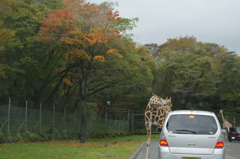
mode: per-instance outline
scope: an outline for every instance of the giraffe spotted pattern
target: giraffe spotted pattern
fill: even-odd
[[[171,110],[172,105],[171,102],[171,98],[169,98],[163,99],[158,96],[154,94],[153,94],[149,101],[147,106],[145,110],[145,125],[147,132],[147,143],[146,141],[147,148],[146,155],[146,159],[148,159],[149,147],[150,147],[151,139],[151,129],[152,125],[156,125],[158,127],[162,127],[166,117]]]

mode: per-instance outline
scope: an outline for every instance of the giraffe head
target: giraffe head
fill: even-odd
[[[172,106],[171,101],[171,97],[169,98],[170,97],[165,97],[167,98],[163,100],[163,104],[164,102],[163,106],[167,108],[168,113],[172,111],[171,108]]]
[[[163,99],[159,97],[160,102],[161,100],[162,106],[167,107],[171,107],[172,106],[171,103],[171,96],[170,98],[166,97],[166,99]]]

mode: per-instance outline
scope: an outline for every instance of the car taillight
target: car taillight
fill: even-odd
[[[223,148],[224,146],[224,142],[217,142],[215,146],[215,148]]]
[[[168,144],[167,140],[160,140],[160,146],[168,146]]]
[[[194,115],[190,115],[189,118],[195,118],[195,116]]]

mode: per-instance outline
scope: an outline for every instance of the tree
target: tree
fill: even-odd
[[[199,109],[203,105],[196,102],[206,100],[211,100],[218,94],[219,90],[219,84],[221,83],[222,77],[220,77],[222,70],[222,60],[219,60],[225,57],[231,58],[234,56],[229,56],[227,49],[223,47],[216,44],[198,42],[195,37],[181,37],[174,39],[168,39],[168,41],[161,46],[158,46],[157,56],[156,58],[158,67],[155,72],[155,88],[159,89],[162,93],[166,95],[171,94],[175,94],[176,99],[182,104],[181,109],[189,108],[193,107]],[[213,105],[206,109],[213,110],[217,108]],[[177,94],[180,96],[176,96]]]
[[[103,72],[104,68],[109,67],[105,63],[109,64],[116,60],[117,64],[124,56],[122,52],[124,45],[121,45],[121,36],[120,31],[116,29],[119,25],[126,26],[135,22],[135,20],[128,20],[126,25],[126,18],[123,22],[117,11],[114,12],[110,4],[106,3],[99,5],[88,3],[84,0],[77,1],[73,0],[67,0],[64,9],[55,10],[54,12],[49,15],[49,18],[44,20],[40,29],[39,35],[41,36],[41,39],[51,42],[53,47],[49,49],[54,51],[55,56],[61,57],[62,69],[57,73],[63,75],[60,81],[64,80],[67,74],[73,75],[74,81],[77,81],[76,87],[79,91],[80,98],[82,102],[81,107],[81,135],[80,142],[85,143],[87,123],[86,109],[87,97],[95,92],[103,89],[120,82],[124,82],[118,79],[122,79],[120,75],[116,76],[110,72]],[[119,71],[119,65],[111,65],[113,66],[112,70]],[[105,83],[105,76],[112,81]],[[95,90],[90,90],[90,85],[94,85]],[[126,72],[121,72],[121,73],[126,75]],[[60,45],[61,49],[57,49]],[[128,71],[124,70],[122,67],[122,71]],[[116,49],[117,45],[119,49]]]
[[[121,109],[128,109],[141,111],[141,110],[145,109],[146,104],[149,99],[149,95],[151,95],[151,84],[153,79],[152,70],[153,63],[151,57],[149,56],[145,46],[139,46],[135,48],[135,43],[123,44],[129,47],[122,50],[129,54],[124,56],[124,57],[117,61],[111,62],[112,64],[105,65],[111,67],[107,69],[113,75],[117,77],[113,81],[117,82],[116,84],[102,91],[97,93],[93,98],[98,99],[98,104],[100,108]],[[111,68],[113,68],[116,66],[119,68],[118,71],[112,70],[111,72]],[[111,101],[111,105],[106,104],[107,101]],[[109,60],[112,61],[114,60]]]
[[[1,83],[5,83],[4,87],[1,88],[5,93],[8,99],[9,95],[16,103],[19,103],[15,101],[29,100],[29,103],[32,103],[34,96],[33,92],[39,90],[39,75],[36,70],[40,70],[38,61],[39,56],[37,54],[41,49],[45,49],[40,44],[37,38],[37,32],[40,25],[41,20],[47,12],[46,6],[39,4],[31,4],[27,3],[23,0],[18,1],[10,0],[2,0],[1,3],[0,11],[1,17],[0,19],[1,23],[0,35],[5,39],[0,39],[2,41],[0,45],[1,49],[1,56],[2,74]],[[1,94],[1,97],[6,96]]]

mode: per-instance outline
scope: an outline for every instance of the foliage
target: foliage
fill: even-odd
[[[194,36],[169,39],[164,44],[148,44],[139,47],[131,38],[130,32],[136,25],[138,18],[129,19],[120,16],[120,12],[114,10],[115,2],[104,2],[99,5],[82,0],[0,0],[0,100],[2,104],[7,104],[10,96],[12,104],[25,108],[27,99],[29,108],[39,108],[40,103],[44,104],[43,110],[51,110],[54,104],[57,111],[63,111],[66,106],[68,111],[82,113],[82,131],[87,130],[83,127],[86,126],[87,117],[97,117],[102,108],[121,109],[130,109],[139,112],[143,112],[152,93],[157,93],[160,97],[172,96],[173,109],[194,109],[209,110],[217,112],[222,108],[226,114],[233,116],[240,112],[240,95],[239,91],[240,85],[239,79],[240,75],[240,58],[233,52],[224,47],[217,44],[199,42]],[[44,135],[46,139],[52,139],[53,135]],[[20,139],[19,134],[15,139]],[[105,102],[111,101],[110,105]]]
[[[238,91],[239,83],[237,79],[239,76],[239,60],[234,52],[230,52],[225,48],[216,44],[198,42],[195,37],[186,37],[188,36],[174,39],[168,39],[168,41],[160,46],[153,44],[146,45],[156,62],[154,73],[155,80],[153,82],[154,87],[153,89],[157,91],[157,94],[167,95],[173,96],[173,109],[192,109],[190,108],[205,110],[216,111],[214,110],[225,109],[230,110],[231,107],[236,108],[239,104],[238,99],[239,95]],[[204,102],[206,104],[199,104]],[[223,103],[225,103],[223,107]]]
[[[72,88],[77,89],[78,97],[80,97],[82,101],[81,108],[82,116],[81,125],[81,142],[84,142],[86,131],[86,105],[87,97],[110,86],[129,83],[130,80],[126,81],[128,75],[129,79],[134,79],[132,74],[137,75],[131,70],[130,61],[127,56],[131,57],[131,51],[125,52],[126,47],[125,43],[129,44],[128,40],[122,39],[121,38],[120,30],[117,30],[117,25],[129,25],[130,20],[125,24],[121,19],[118,12],[113,10],[110,5],[105,4],[99,6],[94,4],[88,3],[84,0],[79,1],[73,0],[67,0],[64,8],[62,9],[55,10],[50,14],[48,19],[44,19],[40,28],[39,34],[41,38],[40,39],[50,43],[50,54],[53,47],[57,56],[61,57],[60,62],[62,64],[56,73],[60,74],[60,80],[57,89],[58,89],[62,86],[60,82],[65,80],[65,88],[67,87],[68,91],[72,91]],[[115,70],[118,72],[118,77],[116,78]],[[107,69],[108,66],[112,66],[111,70]],[[60,45],[61,49],[57,49]]]
[[[42,75],[45,73],[46,67],[44,67],[44,61],[46,57],[43,53],[45,50],[45,46],[38,39],[37,32],[40,26],[42,18],[47,15],[50,9],[46,5],[39,3],[28,3],[22,0],[18,1],[8,0],[9,1],[4,0],[3,3],[5,4],[4,9],[7,9],[7,11],[1,12],[1,28],[8,31],[8,35],[5,35],[12,39],[7,38],[3,44],[4,46],[2,47],[1,54],[1,83],[6,83],[0,87],[1,90],[7,91],[7,93],[13,100],[17,104],[21,104],[28,99],[30,104],[39,103],[38,99],[43,101],[42,94],[47,93],[44,91],[47,86],[45,81],[50,79],[46,79],[47,75]],[[7,41],[12,40],[9,42]]]
[[[52,140],[57,140],[61,139],[61,136],[59,132],[56,128],[52,128],[51,131],[52,136]]]
[[[5,143],[5,138],[2,131],[0,131],[0,144],[3,143]]]

